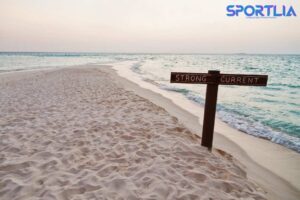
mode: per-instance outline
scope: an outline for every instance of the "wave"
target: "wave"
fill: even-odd
[[[267,126],[266,126],[259,122],[255,121],[252,119],[244,117],[222,109],[218,109],[218,117],[223,121],[230,125],[232,127],[238,130],[248,134],[251,135],[261,138],[269,140],[275,143],[279,144],[296,151],[300,154],[300,138],[289,135],[280,131],[275,130]]]
[[[271,89],[273,89],[271,88],[275,86],[276,89],[276,86],[282,87],[295,88],[300,88],[300,85],[287,84],[283,83],[273,83],[271,84],[266,88]]]
[[[271,141],[271,142],[279,144],[296,151],[296,152],[300,153],[300,138],[292,136],[280,131],[271,128],[259,122],[252,119],[248,116],[244,116],[233,111],[218,103],[217,110],[217,116],[223,121],[232,127],[240,131],[250,135],[254,136]],[[177,92],[182,94],[188,99],[198,103],[203,106],[205,103],[205,99],[201,97],[196,93],[190,90],[183,88],[175,87],[173,86],[161,85],[160,88],[169,91]]]

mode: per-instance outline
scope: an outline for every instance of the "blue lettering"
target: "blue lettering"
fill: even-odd
[[[288,11],[286,16],[290,16],[288,17],[293,16],[297,16],[295,11],[292,6],[291,6]]]
[[[235,10],[233,9],[234,7],[234,5],[228,5],[227,8],[227,13],[228,11],[227,16],[235,16]]]
[[[267,16],[269,17],[271,13],[271,8],[275,7],[272,5],[266,5],[263,7],[267,9]]]
[[[287,7],[284,5],[280,6],[274,5],[245,5],[247,6],[239,5],[228,5],[226,8],[227,12],[226,15],[230,17],[244,15],[248,17],[256,16],[257,17],[286,17],[297,16],[296,12],[292,6]]]
[[[239,12],[243,12],[244,9],[243,6],[239,5],[236,5],[237,8],[240,8],[236,10],[236,16],[239,16]]]
[[[275,5],[273,10],[274,12],[273,16],[278,17],[283,15],[279,13],[277,13],[277,7]]]
[[[286,7],[284,5],[282,11],[282,16],[286,16]]]
[[[258,15],[263,16],[264,16],[263,11],[263,9],[264,7],[260,5],[256,5],[256,9],[257,7],[256,12],[256,16],[260,16]]]
[[[245,7],[244,12],[246,16],[253,16],[253,15],[255,12],[255,8],[253,6],[249,5]],[[247,11],[251,10],[250,11],[250,12]]]

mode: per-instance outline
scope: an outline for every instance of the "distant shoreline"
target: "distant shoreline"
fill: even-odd
[[[0,53],[8,53],[14,54],[12,53],[21,54],[41,53],[44,54],[50,53],[65,54],[116,54],[114,55],[122,54],[135,55],[133,54],[140,55],[255,55],[271,55],[269,56],[283,55],[290,56],[288,55],[295,56],[300,56],[300,53],[168,53],[164,52],[160,53],[146,52],[92,52],[86,51],[88,52],[82,51],[77,51],[71,52],[73,51],[68,52],[62,51],[0,51]]]

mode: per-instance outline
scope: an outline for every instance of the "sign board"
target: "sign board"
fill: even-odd
[[[175,72],[171,72],[171,76],[170,81],[172,83],[199,84],[207,84],[204,115],[203,129],[201,145],[207,147],[211,151],[213,141],[213,137],[215,118],[217,99],[218,85],[228,85],[251,86],[267,86],[268,75],[259,75],[237,74],[220,74],[220,71],[215,70],[211,70],[206,73],[197,73]]]
[[[266,86],[267,84],[268,76],[266,75],[256,75],[234,74],[220,74],[217,76],[207,73],[193,73],[171,72],[171,83],[177,83],[198,84],[213,84],[226,85],[257,86]]]

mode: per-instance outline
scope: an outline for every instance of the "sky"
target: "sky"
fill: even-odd
[[[99,52],[132,53],[267,53],[300,54],[300,0],[294,0],[197,0],[0,0],[0,51],[32,51],[69,52]],[[233,3],[238,4],[262,4],[293,5],[298,17],[267,19],[250,19],[243,16],[239,17],[226,17],[226,6]]]

